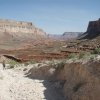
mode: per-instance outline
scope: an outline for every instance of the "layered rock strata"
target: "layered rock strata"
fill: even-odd
[[[0,32],[4,32],[13,33],[32,33],[36,35],[46,35],[46,34],[43,30],[36,27],[31,23],[33,22],[28,22],[18,21],[8,20],[0,19]]]

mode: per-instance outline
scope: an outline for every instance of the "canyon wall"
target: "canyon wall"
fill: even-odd
[[[95,21],[90,21],[88,25],[87,31],[80,36],[79,39],[83,39],[81,38],[85,39],[83,38],[87,39],[91,39],[96,37],[100,35],[100,19]]]
[[[87,29],[87,32],[91,33],[96,32],[100,32],[100,19],[96,21],[90,21]]]
[[[8,20],[0,19],[0,32],[4,32],[13,33],[33,33],[35,35],[46,35],[46,34],[43,30],[36,27],[31,23],[33,22],[28,22],[18,21]]]

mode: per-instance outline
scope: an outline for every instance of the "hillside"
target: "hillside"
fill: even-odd
[[[30,42],[33,42],[37,40],[37,41],[41,41],[40,40],[45,38],[46,36],[46,32],[43,31],[43,30],[36,27],[30,22],[17,21],[9,20],[0,19],[0,48],[4,49],[8,49],[9,51],[9,49],[18,48],[24,48],[22,47],[26,45],[26,46],[30,44]]]

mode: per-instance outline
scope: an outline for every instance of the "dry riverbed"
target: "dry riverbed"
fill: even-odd
[[[64,100],[63,96],[60,95],[60,91],[59,93],[58,91],[53,85],[53,83],[46,80],[31,79],[31,78],[25,76],[23,72],[21,71],[17,71],[13,69],[9,69],[3,70],[2,68],[2,64],[0,64],[0,100]]]

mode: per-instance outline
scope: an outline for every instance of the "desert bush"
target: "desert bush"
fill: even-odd
[[[90,56],[90,60],[94,60],[97,56],[98,55],[93,54]]]
[[[81,59],[85,57],[85,53],[84,52],[80,52],[82,53],[79,53],[79,59]]]
[[[30,60],[32,61],[25,62],[24,65],[27,66],[31,64],[33,64],[38,63],[34,60]]]
[[[68,60],[69,59],[77,58],[77,55],[75,54],[71,54],[68,56]]]
[[[13,60],[9,62],[10,68],[14,68],[14,66],[19,64],[19,63]]]
[[[66,60],[64,59],[62,60],[54,60],[49,62],[48,65],[56,69],[62,69],[64,66],[66,62]]]
[[[57,69],[63,69],[65,65],[65,62],[61,62],[57,64]]]
[[[93,52],[91,53],[94,54],[100,54],[100,48],[95,48]]]

